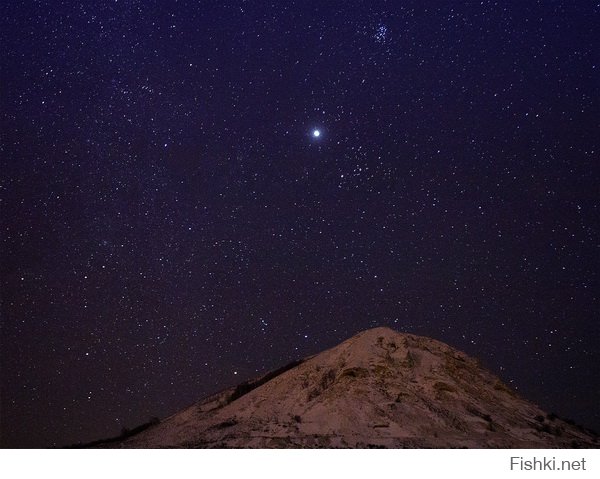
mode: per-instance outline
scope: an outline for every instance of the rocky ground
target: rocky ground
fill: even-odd
[[[555,448],[600,447],[598,437],[591,432],[548,414],[533,404],[521,398],[472,358],[436,340],[396,332],[387,328],[376,328],[361,333],[331,349],[205,399],[128,438],[96,445],[102,447],[149,448],[166,447],[203,448],[207,447],[228,448],[361,448],[374,447],[397,448]]]

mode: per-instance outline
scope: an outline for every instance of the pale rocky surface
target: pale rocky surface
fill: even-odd
[[[399,333],[387,328],[375,328],[358,334],[337,346],[289,367],[285,372],[278,371],[211,396],[167,418],[142,432],[123,441],[108,443],[104,447],[152,448],[173,447],[196,448],[212,447],[223,448],[359,448],[372,447],[405,448],[552,448],[599,447],[598,438],[590,432],[549,415],[533,404],[519,397],[495,376],[480,366],[477,361],[443,343],[428,338]]]

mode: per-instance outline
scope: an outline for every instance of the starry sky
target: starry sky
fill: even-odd
[[[474,356],[524,396],[550,411],[600,430],[600,283],[600,215],[598,3],[589,1],[261,1],[111,1],[10,1],[0,6],[2,155],[1,194],[1,444],[5,447],[51,447],[112,436],[156,416],[164,417],[211,393],[336,344],[362,330],[380,325],[441,340]]]

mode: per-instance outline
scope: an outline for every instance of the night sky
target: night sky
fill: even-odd
[[[1,255],[1,444],[5,447],[52,447],[115,435],[155,416],[164,417],[211,393],[336,344],[362,330],[380,325],[441,340],[474,356],[524,396],[547,410],[600,430],[600,112],[598,40],[600,4],[590,1],[203,1],[4,1],[1,7],[2,78]]]

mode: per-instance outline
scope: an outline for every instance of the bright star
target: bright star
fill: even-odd
[[[321,134],[320,130],[316,129],[314,130],[313,131],[313,137],[318,138]]]

